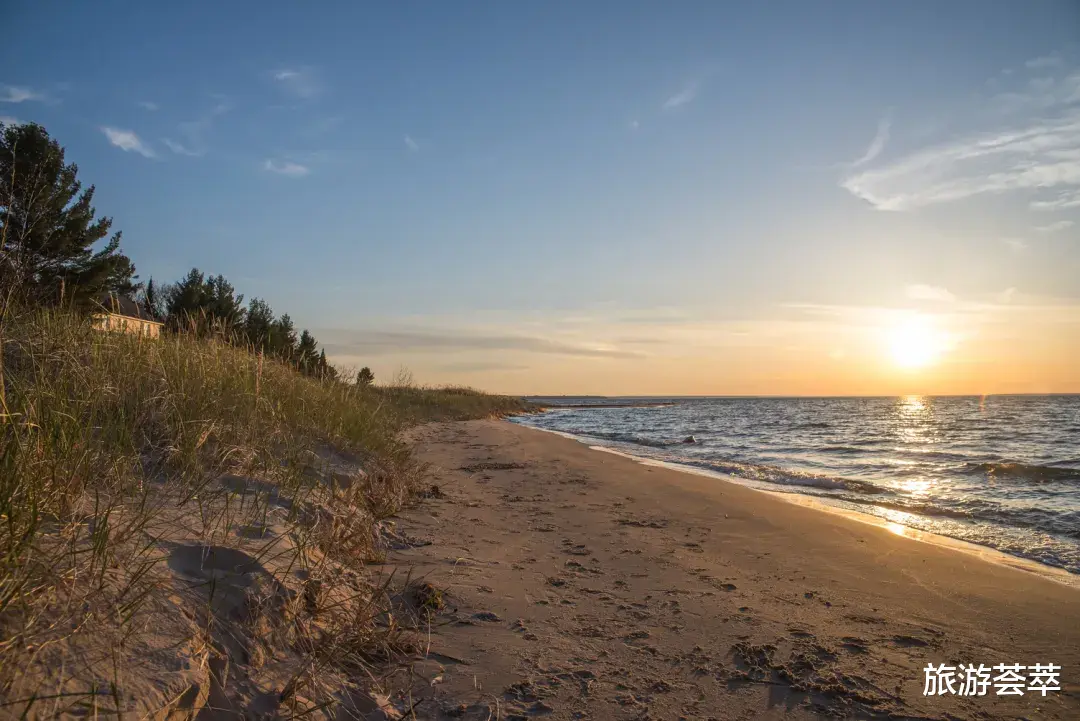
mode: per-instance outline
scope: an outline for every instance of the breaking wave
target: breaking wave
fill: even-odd
[[[1059,466],[1026,464],[1014,462],[1002,462],[996,463],[985,462],[965,464],[964,472],[970,474],[981,474],[991,478],[1005,478],[1038,483],[1068,481],[1080,481],[1080,469]]]

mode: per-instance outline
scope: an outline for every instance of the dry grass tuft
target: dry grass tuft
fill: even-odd
[[[301,376],[288,367],[218,341],[175,336],[154,340],[94,331],[85,320],[60,311],[35,311],[12,315],[0,330],[3,365],[0,415],[0,714],[31,717],[71,713],[154,713],[149,703],[192,712],[255,688],[280,687],[280,703],[335,704],[331,669],[361,671],[408,646],[402,626],[385,620],[387,589],[368,580],[363,564],[378,554],[375,522],[394,513],[424,486],[425,469],[413,462],[399,432],[417,422],[481,417],[526,410],[522,402],[466,389],[360,387]],[[163,668],[181,668],[162,682]]]

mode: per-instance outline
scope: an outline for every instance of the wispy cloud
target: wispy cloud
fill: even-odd
[[[156,103],[151,101],[137,101],[137,106],[151,112],[159,110],[160,106]]]
[[[312,99],[324,93],[325,87],[319,75],[312,67],[297,67],[295,68],[283,68],[273,73],[273,80],[288,94],[301,99]]]
[[[934,314],[941,319],[986,319],[999,312],[1017,313],[1028,312],[1032,322],[1049,324],[1062,322],[1074,325],[1080,321],[1080,303],[1071,298],[1057,298],[1025,295],[1014,288],[1001,292],[986,293],[976,299],[959,301],[946,312]],[[906,309],[875,306],[835,305],[811,303],[786,303],[781,306],[810,316],[835,319],[879,329],[883,317],[908,315],[913,311]]]
[[[111,144],[127,152],[134,152],[148,158],[155,158],[156,154],[153,149],[144,142],[134,131],[121,129],[113,127],[105,126],[100,128]]]
[[[188,147],[179,142],[169,138],[165,138],[161,140],[165,146],[171,151],[176,154],[189,156],[190,157],[196,157],[200,156],[204,153]]]
[[[8,116],[4,115],[0,117],[0,123],[7,125],[20,125],[22,121],[12,116]]]
[[[1021,252],[1026,250],[1029,246],[1025,240],[1017,238],[1003,238],[1002,241],[1008,248],[1014,252]]]
[[[668,110],[674,109],[687,104],[695,100],[698,94],[700,82],[696,81],[690,81],[677,93],[666,100],[663,104],[663,109]]]
[[[1035,58],[1026,61],[1025,67],[1032,70],[1041,70],[1058,67],[1063,64],[1063,60],[1059,55],[1052,54]]]
[[[1070,220],[1063,220],[1041,226],[1037,226],[1035,230],[1040,233],[1049,234],[1055,233],[1066,230],[1074,226],[1074,221]]]
[[[397,331],[367,331],[325,330],[319,332],[319,338],[330,339],[324,345],[328,354],[371,356],[412,352],[491,351],[499,350],[531,352],[535,353],[596,358],[643,358],[643,353],[598,345],[572,343],[543,337],[506,334],[484,334],[465,331],[449,333],[435,330]]]
[[[1055,211],[1080,207],[1080,188],[1077,189],[1065,191],[1050,199],[1030,202],[1030,207],[1032,210],[1045,211]]]
[[[414,152],[418,152],[420,148],[419,144],[413,139],[408,135],[404,135],[404,142],[409,151]]]
[[[170,151],[176,154],[192,157],[199,157],[205,155],[208,150],[207,136],[218,118],[231,110],[232,106],[228,99],[221,95],[215,96],[216,102],[211,108],[195,120],[183,122],[176,127],[182,141],[172,137],[163,138],[162,141]]]
[[[852,168],[859,167],[876,159],[883,151],[888,141],[892,122],[891,114],[887,114],[879,122],[877,131],[873,139],[862,156],[851,164]]]
[[[291,161],[284,160],[280,161],[272,159],[266,159],[263,165],[264,170],[274,173],[296,178],[303,177],[310,173],[310,168],[304,165]]]
[[[13,103],[21,103],[27,101],[46,101],[47,95],[24,86],[2,85],[3,93],[0,97],[0,102]]]
[[[946,289],[941,287],[937,287],[923,284],[914,284],[906,286],[905,295],[910,299],[942,302],[955,302],[956,296]]]
[[[203,140],[202,132],[199,130],[200,126],[195,123],[182,123],[179,127],[180,132],[188,138],[188,142],[182,142],[175,139],[167,137],[162,139],[167,148],[176,154],[192,157],[200,157],[206,153],[206,146]]]
[[[1023,118],[998,129],[981,131],[951,142],[917,151],[892,163],[848,175],[840,185],[880,210],[902,211],[984,195],[1018,191],[1042,191],[1080,186],[1080,109],[1074,106],[1080,99],[1080,69],[1055,79],[1042,79],[1022,92],[1010,94],[1011,112],[1022,113]],[[984,122],[1003,122],[998,115],[983,116]]]
[[[448,363],[437,366],[438,370],[452,372],[467,373],[501,371],[522,371],[531,369],[526,365],[520,364],[479,361],[473,362],[465,361],[463,362]]]

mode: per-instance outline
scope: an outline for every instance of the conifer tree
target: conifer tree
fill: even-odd
[[[27,302],[50,303],[61,301],[84,305],[106,290],[129,295],[137,290],[134,264],[120,250],[121,232],[109,235],[113,221],[107,217],[95,218],[94,185],[83,191],[76,164],[66,163],[64,150],[41,126],[33,123],[8,125],[0,124],[0,286]],[[105,244],[95,251],[95,245],[104,240]]]

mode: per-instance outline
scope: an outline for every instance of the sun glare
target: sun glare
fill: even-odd
[[[903,320],[892,329],[889,335],[890,353],[895,364],[904,369],[916,369],[928,366],[938,360],[946,347],[946,337],[924,316],[911,316]]]

